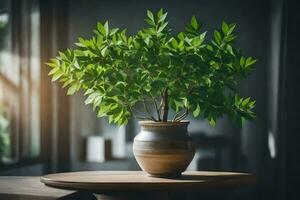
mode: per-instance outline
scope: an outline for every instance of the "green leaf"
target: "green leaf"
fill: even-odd
[[[200,114],[201,110],[199,104],[197,104],[197,106],[195,110],[193,111],[193,115],[194,117],[198,117]]]
[[[180,32],[177,36],[179,40],[184,40],[185,37],[183,32]]]
[[[65,53],[59,51],[58,53],[59,53],[60,58],[64,60],[68,60],[68,58]]]
[[[177,112],[184,107],[184,105],[182,101],[180,101],[174,100],[175,107],[176,111]]]
[[[120,111],[116,116],[115,118],[115,122],[117,122],[123,117],[124,113],[124,109],[122,107]]]
[[[230,54],[234,56],[236,55],[234,54],[232,46],[228,45],[226,45],[227,52],[228,50]]]
[[[54,74],[58,72],[60,69],[59,67],[56,67],[51,70],[50,71],[48,74],[49,76]],[[50,64],[52,64],[51,62]],[[49,66],[50,66],[50,65],[49,64]]]
[[[199,46],[204,42],[205,38],[206,32],[202,33],[199,37],[195,37],[192,41],[193,46],[199,47],[197,46]]]
[[[118,104],[113,104],[113,106],[111,106],[111,107],[107,113],[107,115],[112,115],[119,114],[121,111],[121,107],[118,106]]]
[[[225,41],[228,43],[232,42],[230,43],[232,43],[237,36],[233,35],[229,35],[225,37]]]
[[[245,57],[243,55],[240,59],[240,66],[244,66],[245,62]]]
[[[230,24],[229,27],[229,31],[228,29],[227,35],[230,35],[234,30],[236,26],[236,24]]]
[[[101,108],[100,110],[99,108],[97,115],[98,119],[99,118],[107,116],[106,113],[102,112]],[[100,108],[102,107],[101,105]]]
[[[151,11],[147,10],[147,15],[152,22],[155,22],[153,14]]]
[[[101,113],[103,115],[104,113],[106,117],[107,114],[106,113],[110,110],[113,105],[114,107],[114,104],[110,104],[108,105],[104,103],[103,102],[100,106],[98,114]]]
[[[171,42],[172,44],[172,46],[175,50],[178,46],[178,43],[176,39],[174,37]]]
[[[97,24],[97,28],[100,33],[104,36],[106,35],[106,31],[103,25],[99,22]],[[81,43],[86,45],[87,44],[86,41],[81,41]]]
[[[105,35],[108,36],[109,32],[109,26],[107,20],[104,25]]]
[[[118,124],[121,125],[126,125],[128,123],[128,119],[126,117],[122,117],[119,121]]]
[[[228,35],[229,29],[229,27],[226,22],[223,21],[222,24],[222,32],[226,35]]]
[[[93,102],[93,110],[95,110],[97,106],[98,108],[102,102],[103,97],[100,95],[96,97],[95,98]]]
[[[254,108],[256,101],[254,100],[255,101],[251,101],[248,105],[251,109]]]
[[[67,92],[67,95],[73,95],[75,92],[79,90],[80,86],[77,85],[79,84],[73,84],[72,86],[71,84],[71,88],[70,86]]]
[[[244,99],[242,103],[242,106],[246,106],[248,103],[250,99],[250,97],[245,99]]]
[[[163,14],[163,9],[162,8],[158,10],[160,11],[157,12],[157,17],[160,18]]]
[[[54,60],[56,61],[47,63],[45,64],[52,68],[58,67],[59,65],[59,61]],[[50,75],[51,75],[51,74],[50,73]]]
[[[104,58],[106,55],[106,54],[108,47],[106,46],[101,50],[101,54]]]
[[[149,25],[154,26],[155,26],[155,22],[153,22],[153,21],[149,19],[145,19],[145,20]]]
[[[207,31],[203,32],[200,36],[200,38],[202,41],[203,42],[205,38]]]
[[[216,121],[213,117],[209,117],[208,120],[209,124],[214,127],[216,126]]]
[[[192,27],[193,27],[196,31],[198,27],[198,23],[195,17],[196,16],[192,16],[191,21],[190,23]]]
[[[62,88],[64,88],[74,82],[74,80],[72,79],[67,80],[63,85]]]
[[[159,17],[159,19],[158,23],[160,23],[164,21],[165,21],[166,18],[168,13],[167,12],[165,13]]]
[[[115,34],[119,31],[119,28],[114,28],[110,30],[110,36],[114,35]]]
[[[53,82],[57,80],[63,76],[64,74],[62,71],[58,70],[53,74],[51,82],[52,81]]]
[[[90,94],[86,100],[85,99],[85,104],[89,104],[93,103],[94,99],[101,94],[98,94],[100,93],[95,92],[91,94]]]
[[[222,41],[222,39],[221,35],[219,31],[215,30],[214,33],[214,38],[215,42],[219,45],[221,45]]]
[[[90,94],[94,92],[94,90],[92,89],[87,89],[84,94],[85,96]]]
[[[211,45],[207,45],[206,47],[209,51],[213,51],[214,50],[212,46]]]
[[[256,63],[258,61],[256,59],[252,59],[252,57],[248,57],[245,62],[245,66],[247,67],[252,65]]]
[[[86,47],[86,45],[79,42],[74,44],[79,47],[84,47],[82,48]]]
[[[159,27],[158,32],[162,32],[168,24],[168,22],[165,22],[164,24]]]
[[[145,45],[146,43],[148,47],[150,43],[150,37],[148,37],[144,39]]]

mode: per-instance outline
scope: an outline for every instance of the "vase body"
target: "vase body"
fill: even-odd
[[[141,129],[139,133],[134,139],[133,148],[133,152],[136,159],[140,167],[150,175],[157,177],[173,177],[180,176],[183,171],[185,171],[188,166],[192,160],[195,154],[195,149],[190,137],[187,132],[187,128],[189,123],[188,121],[176,122],[162,122],[143,121],[139,122]]]

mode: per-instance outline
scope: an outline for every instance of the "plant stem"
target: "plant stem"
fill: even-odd
[[[154,118],[149,111],[147,105],[146,106],[146,101],[143,97],[143,102],[144,108],[149,117],[150,118],[154,121],[156,121],[158,120]]]
[[[158,108],[159,110],[159,116],[162,116],[161,115],[163,103],[163,98],[160,99],[160,104]],[[160,117],[160,118],[161,118],[162,117]]]
[[[163,102],[162,109],[163,107],[162,120],[163,122],[167,122],[168,118],[169,107],[168,102],[168,88],[165,88],[165,89],[162,95]]]
[[[149,117],[136,115],[134,112],[134,108],[130,106],[129,105],[130,112],[131,112],[133,117],[140,120],[151,120],[153,119]],[[138,110],[135,111],[139,111],[137,112],[142,113]]]
[[[159,108],[156,100],[155,97],[154,97],[151,95],[153,103],[154,103],[157,114],[157,120],[160,121],[161,121],[160,112],[160,108]]]
[[[182,115],[177,117],[175,120],[176,121],[180,121],[184,119],[188,114],[189,112],[187,108],[186,110]]]
[[[182,110],[181,110],[177,112],[174,116],[172,121],[176,121],[176,120],[181,113],[182,113]]]

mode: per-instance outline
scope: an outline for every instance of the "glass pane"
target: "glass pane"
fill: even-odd
[[[39,156],[40,152],[40,91],[40,48],[39,50],[40,44],[40,34],[39,36],[40,21],[39,8],[36,3],[35,5],[32,5],[31,16],[30,15],[31,25],[31,31],[30,38],[31,36],[30,53],[31,57],[30,58],[30,70],[31,76],[30,74],[31,82],[31,109],[30,111],[31,115],[30,124],[31,122],[30,133],[30,143],[31,151],[30,152],[31,156]]]
[[[1,48],[0,55],[0,67],[1,65],[0,70],[1,74],[5,76],[12,83],[18,86],[20,78],[19,73],[19,65],[18,65],[13,62],[12,45],[12,32],[11,11],[11,1],[9,0],[3,0],[1,1],[0,2],[0,50]]]
[[[0,162],[1,162],[3,155],[1,148],[10,149],[10,158],[5,158],[6,161],[14,162],[20,159],[38,157],[40,154],[40,36],[39,7],[35,0],[27,1],[22,1],[20,8],[15,8],[11,6],[13,0],[0,1],[0,92],[0,109],[3,110],[0,114]],[[9,135],[8,139],[1,139],[1,132],[7,132],[6,135]],[[17,14],[20,18],[12,18],[12,13]],[[17,30],[22,30],[21,34],[16,34]],[[3,124],[1,127],[1,119],[3,119]],[[1,128],[6,125],[5,129]]]
[[[5,0],[0,2],[0,162],[9,162],[13,157],[17,157],[18,145],[15,145],[15,149],[12,148],[12,145],[18,141],[18,137],[17,133],[18,127],[18,122],[19,98],[18,89],[19,75],[17,65],[13,65],[12,42],[12,34],[11,11],[11,3],[9,0]]]

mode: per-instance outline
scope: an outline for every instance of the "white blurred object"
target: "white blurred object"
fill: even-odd
[[[112,139],[112,145],[113,149],[112,150],[112,154],[114,158],[125,158],[127,156],[126,151],[126,126],[120,126],[117,133]]]
[[[189,171],[197,171],[198,169],[198,160],[200,156],[200,154],[197,150],[193,159],[186,170]]]
[[[100,136],[89,136],[87,139],[87,161],[90,162],[103,162],[107,160],[111,157],[111,141]]]
[[[268,136],[268,145],[271,158],[273,158],[273,160],[276,156],[276,152],[275,139],[274,135],[272,131],[269,131]]]
[[[3,13],[1,14],[0,15],[0,23],[1,25],[0,26],[4,26],[3,27],[8,23],[9,19],[9,14],[7,13]]]

